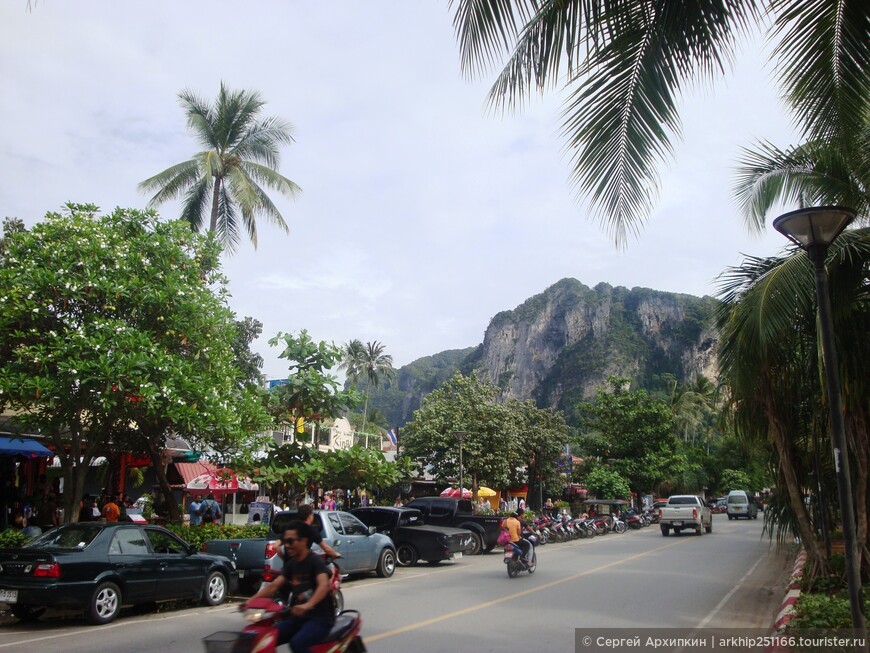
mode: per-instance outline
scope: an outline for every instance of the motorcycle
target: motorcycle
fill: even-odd
[[[291,608],[266,597],[248,600],[242,616],[248,623],[241,632],[219,631],[202,639],[207,653],[276,653],[278,645],[278,632],[277,623],[288,616]],[[359,612],[347,609],[339,614],[326,639],[322,642],[309,648],[314,653],[363,653],[367,650],[360,634],[362,622]]]
[[[527,562],[523,560],[521,547],[515,543],[508,543],[505,545],[504,562],[507,566],[508,577],[513,578],[523,571],[528,571],[531,575],[536,571],[536,553],[534,543],[530,547],[530,556]]]

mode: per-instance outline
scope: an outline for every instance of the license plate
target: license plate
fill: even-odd
[[[17,603],[18,591],[16,590],[0,590],[0,603]]]
[[[243,578],[245,575],[245,570],[238,570],[238,576],[239,578]]]
[[[453,558],[456,559],[460,559],[464,556],[463,555],[461,552],[457,552],[453,554]]]
[[[676,521],[672,523],[674,524],[672,525],[677,526],[682,526],[683,524],[683,522],[681,521]]]

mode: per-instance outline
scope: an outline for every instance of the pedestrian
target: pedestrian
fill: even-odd
[[[189,522],[190,526],[199,526],[202,522],[202,495],[196,495],[190,502],[188,506],[189,518]]]
[[[400,496],[398,496],[395,501],[394,503],[394,507],[403,507],[403,504]]]
[[[508,507],[506,499],[502,496],[499,501],[499,513],[503,513],[507,511]]]
[[[518,505],[518,512],[525,509],[526,505],[525,499],[521,497],[519,500]]]
[[[216,501],[213,494],[210,493],[202,504],[201,506],[202,516],[202,524],[211,524],[220,519],[221,515],[220,507]]]
[[[79,522],[84,522],[95,521],[94,511],[96,508],[94,501],[89,494],[84,494],[80,503],[80,509],[78,519]]]
[[[121,514],[121,510],[115,500],[109,497],[102,507],[101,513],[106,522],[117,522]]]

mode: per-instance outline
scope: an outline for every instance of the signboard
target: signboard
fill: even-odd
[[[272,508],[272,503],[265,501],[257,501],[249,503],[249,508],[247,524],[252,525],[268,525],[270,519]]]

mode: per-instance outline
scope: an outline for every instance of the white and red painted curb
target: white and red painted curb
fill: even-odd
[[[801,593],[800,585],[803,574],[803,570],[807,559],[807,554],[805,549],[801,549],[796,559],[793,571],[788,584],[788,590],[775,620],[774,625],[774,630],[780,633],[792,619],[794,611],[794,605]]]

